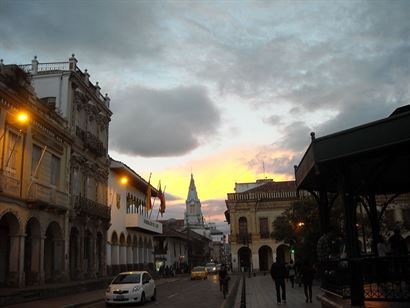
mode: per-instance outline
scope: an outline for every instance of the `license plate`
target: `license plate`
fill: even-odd
[[[114,298],[118,300],[123,300],[124,298],[124,296],[122,295],[118,295]]]

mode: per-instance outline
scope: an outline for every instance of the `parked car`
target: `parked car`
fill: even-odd
[[[205,267],[201,266],[197,266],[199,267],[194,267],[191,272],[191,280],[198,279],[202,279],[206,280],[208,275],[208,274]]]
[[[205,267],[206,267],[207,272],[212,274],[213,273],[217,273],[217,268],[215,263],[207,263]]]
[[[143,304],[147,299],[156,300],[156,288],[155,283],[151,276],[148,272],[144,271],[137,271],[135,272],[123,272],[117,275],[112,281],[108,287],[106,291],[106,296],[105,301],[107,306],[114,304],[137,303]]]

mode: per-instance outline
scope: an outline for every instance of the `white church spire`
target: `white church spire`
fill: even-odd
[[[197,192],[193,175],[191,172],[191,177],[188,194],[186,202],[185,221],[185,225],[189,224],[192,227],[203,227],[204,225],[203,217],[201,209],[201,205]]]
[[[192,202],[199,201],[199,200],[196,189],[195,183],[192,172],[191,175],[191,177],[189,189],[187,199],[186,201],[188,202]]]

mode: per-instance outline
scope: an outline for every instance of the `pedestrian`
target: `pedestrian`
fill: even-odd
[[[277,299],[277,304],[281,304],[281,300],[283,300],[283,303],[286,303],[286,291],[285,286],[286,268],[282,260],[278,257],[277,256],[276,261],[276,262],[272,264],[270,272],[271,272],[272,279],[274,280],[275,284]],[[281,291],[282,289],[282,293],[281,295]]]
[[[227,278],[228,276],[228,272],[226,267],[225,264],[222,264],[221,269],[220,268],[218,275],[219,273],[219,279],[220,291],[222,291],[223,284]]]
[[[305,261],[302,267],[302,278],[304,287],[305,301],[307,304],[308,302],[312,303],[312,285],[315,271],[313,266],[310,260],[305,260]]]
[[[404,239],[401,235],[400,232],[400,228],[396,227],[398,228],[395,228],[394,233],[389,239],[389,243],[391,248],[391,252],[393,256],[400,256],[407,255],[408,251],[406,243]]]
[[[289,264],[287,266],[287,270],[289,279],[291,283],[292,288],[294,288],[295,276],[296,272],[295,269],[295,265],[292,259],[291,259]]]
[[[388,248],[385,241],[384,237],[381,235],[380,235],[378,244],[377,245],[378,256],[381,257],[386,257],[388,250]]]

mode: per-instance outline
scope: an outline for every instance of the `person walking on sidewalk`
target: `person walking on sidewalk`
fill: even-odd
[[[295,265],[292,259],[291,259],[289,264],[287,266],[287,270],[289,279],[291,283],[292,288],[294,288],[295,276],[296,272],[295,269]]]
[[[312,285],[314,277],[315,270],[310,260],[306,260],[303,265],[302,268],[302,278],[304,287],[305,301],[307,304],[308,302],[312,303]]]
[[[276,257],[276,262],[272,264],[270,272],[271,272],[272,279],[274,280],[275,284],[277,299],[277,303],[280,304],[282,299],[284,304],[285,302],[286,304],[286,290],[285,285],[286,269],[285,265],[279,257]],[[281,295],[281,291],[282,289],[282,293]]]

